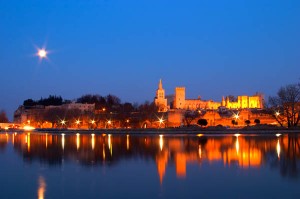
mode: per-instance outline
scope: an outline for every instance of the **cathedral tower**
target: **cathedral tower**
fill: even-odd
[[[158,111],[161,112],[166,112],[167,110],[167,99],[165,97],[165,90],[164,90],[162,85],[162,81],[161,78],[158,85],[158,89],[156,91],[155,104],[158,108]]]

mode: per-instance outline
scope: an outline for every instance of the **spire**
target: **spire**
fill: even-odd
[[[158,87],[158,89],[163,89],[162,86],[162,79],[160,79]]]
[[[226,102],[224,96],[222,96],[222,100],[221,104],[222,106],[226,106]]]

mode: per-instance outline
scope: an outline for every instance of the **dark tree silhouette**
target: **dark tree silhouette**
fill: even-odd
[[[37,105],[37,102],[31,99],[26,99],[28,100],[24,100],[23,105],[26,109],[26,107],[31,107]]]
[[[260,120],[259,119],[255,119],[254,122],[256,124],[260,124]]]
[[[7,117],[6,112],[3,110],[1,110],[0,113],[0,123],[5,123],[9,122],[9,121]]]
[[[60,119],[64,119],[65,117],[65,110],[61,108],[52,108],[47,110],[46,109],[44,116],[44,120],[50,122],[52,125],[53,128],[55,125],[56,123],[57,125]]]
[[[236,120],[232,120],[231,123],[234,125],[232,126],[237,125],[238,125],[238,122]]]
[[[277,94],[277,96],[271,97],[269,98],[269,102],[273,111],[273,114],[272,114],[281,126],[286,123],[289,128],[293,127],[298,125],[300,120],[300,83],[296,84],[291,84],[280,88]]]
[[[202,127],[207,125],[208,123],[206,119],[199,119],[197,123]]]
[[[249,121],[251,120],[245,120],[245,123],[248,127],[249,126],[251,122]]]

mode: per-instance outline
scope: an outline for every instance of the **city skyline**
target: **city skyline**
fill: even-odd
[[[2,14],[0,21],[4,28],[0,33],[0,64],[2,68],[0,108],[6,110],[11,121],[13,111],[27,98],[37,99],[51,95],[59,95],[67,99],[73,99],[85,94],[116,95],[124,102],[136,102],[153,101],[158,80],[162,77],[166,94],[172,94],[176,86],[186,86],[188,98],[195,98],[199,95],[206,99],[220,100],[223,95],[251,95],[257,92],[262,92],[267,96],[274,95],[281,86],[299,81],[299,48],[300,40],[298,36],[300,32],[299,15],[300,2],[262,1],[233,1],[229,2],[217,1],[213,2],[191,1],[187,3],[180,1],[165,2],[157,1],[147,2],[123,1],[78,1],[74,2],[46,1],[37,2],[30,0],[23,2],[15,0],[0,2],[0,10]],[[46,59],[41,60],[36,56],[37,48],[44,48],[49,52]]]

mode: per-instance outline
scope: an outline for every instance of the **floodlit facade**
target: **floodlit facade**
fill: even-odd
[[[162,85],[162,81],[161,78],[158,85],[158,89],[156,91],[155,104],[158,108],[158,111],[161,112],[166,112],[168,109],[167,103],[167,99],[165,97],[165,90],[164,90]]]
[[[263,107],[263,95],[259,93],[257,93],[253,96],[239,96],[237,97],[237,101],[235,102],[230,101],[228,97],[225,98],[223,97],[221,102],[216,102],[212,100],[203,100],[199,97],[198,99],[186,99],[185,96],[185,87],[176,87],[175,90],[175,94],[173,108],[176,109],[194,110],[201,109],[208,109],[215,110],[222,106],[227,108],[230,109],[242,109],[253,108],[262,109]]]
[[[165,96],[165,91],[162,86],[162,80],[160,80],[158,88],[156,92],[155,103],[158,108],[160,112],[165,112],[169,109],[168,104],[173,104],[172,109],[195,110],[203,109],[208,110],[216,110],[220,108],[235,109],[264,109],[264,99],[263,94],[257,93],[252,96],[248,96],[244,95],[242,96],[238,96],[236,101],[230,101],[229,97],[222,97],[222,101],[218,102],[211,100],[203,100],[199,97],[196,99],[186,99],[186,87],[175,87],[175,93],[173,98],[173,102],[168,102]]]

